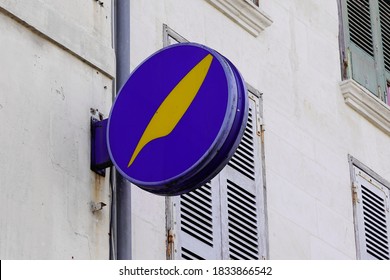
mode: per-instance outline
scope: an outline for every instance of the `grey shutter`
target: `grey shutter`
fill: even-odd
[[[353,79],[368,89],[374,94],[378,95],[378,90],[377,71],[375,61],[374,36],[373,32],[372,15],[370,0],[348,0],[343,2],[345,15],[344,15],[346,30],[345,38],[347,50],[348,62],[350,69],[350,73]]]
[[[355,227],[358,249],[358,257],[361,259],[373,259],[386,260],[390,259],[390,248],[389,250],[390,236],[389,189],[362,170],[357,167],[354,167],[355,176],[354,189],[354,193],[356,197],[355,202]]]
[[[383,48],[384,62],[385,68],[388,73],[390,73],[390,2],[388,1],[383,0],[379,0],[378,2],[379,6],[379,11],[381,28],[382,48]]]
[[[390,1],[382,0],[378,0],[379,8],[379,14],[380,22],[381,38],[383,55],[384,67],[384,75],[385,91],[385,95],[387,95],[387,87],[390,87]],[[387,103],[390,104],[389,96],[386,96],[388,101]]]

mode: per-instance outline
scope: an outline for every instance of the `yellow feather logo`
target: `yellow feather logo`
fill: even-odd
[[[147,144],[156,139],[169,135],[173,130],[186,112],[197,94],[206,77],[212,62],[213,58],[211,54],[209,54],[190,70],[168,95],[159,107],[150,121],[143,133],[132,155],[128,164],[128,168],[131,166],[141,151]]]

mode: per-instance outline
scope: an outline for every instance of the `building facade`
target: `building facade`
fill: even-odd
[[[2,125],[0,137],[0,259],[103,259],[114,258],[117,250],[115,224],[126,222],[131,224],[131,255],[133,259],[389,259],[390,225],[390,149],[390,109],[389,105],[390,65],[390,3],[386,0],[285,1],[213,0],[131,0],[129,8],[129,65],[132,70],[154,52],[168,45],[189,41],[206,45],[220,52],[237,66],[247,83],[250,107],[249,119],[244,137],[234,157],[220,174],[197,191],[177,197],[155,196],[131,185],[131,213],[128,221],[116,220],[115,183],[112,169],[107,169],[105,178],[90,170],[90,117],[106,118],[111,108],[117,75],[116,66],[120,57],[115,54],[116,15],[114,7],[124,1],[0,1],[0,118]]]

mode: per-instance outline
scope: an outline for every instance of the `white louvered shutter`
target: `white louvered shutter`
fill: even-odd
[[[356,229],[358,249],[358,257],[361,259],[390,260],[390,251],[389,247],[390,239],[390,225],[389,202],[389,198],[390,192],[388,188],[370,176],[365,172],[355,166],[354,169],[355,174],[354,191],[356,196],[355,203]]]
[[[249,114],[246,129],[242,140],[236,152],[226,168],[220,172],[221,196],[222,202],[221,206],[224,259],[260,259],[265,258],[265,249],[264,230],[265,225],[264,216],[265,216],[264,209],[261,155],[260,127],[259,100],[254,95],[250,95],[249,104]]]
[[[174,251],[173,258],[178,259],[260,259],[265,258],[265,217],[263,184],[262,175],[260,129],[259,98],[250,93],[249,115],[245,133],[239,147],[228,165],[209,183],[199,189],[178,197],[171,198],[173,207],[174,217],[173,243]]]
[[[211,182],[207,183],[202,187],[189,193],[176,197],[172,198],[173,203],[174,219],[173,233],[174,239],[174,250],[173,259],[195,260],[212,259],[221,259],[220,228],[220,212],[219,183],[215,178]]]

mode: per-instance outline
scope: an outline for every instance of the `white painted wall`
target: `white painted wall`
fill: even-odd
[[[112,80],[115,73],[115,64],[111,41],[111,2],[106,0],[104,8],[96,5],[95,1],[22,1],[0,0],[0,7],[0,185],[0,259],[107,259],[109,252],[108,234],[109,230],[109,206],[94,215],[90,209],[90,202],[103,202],[109,204],[110,198],[108,178],[99,177],[89,170],[90,162],[90,108],[97,108],[106,116],[111,106],[112,94]]]
[[[162,28],[163,22],[187,39],[213,47],[231,60],[239,68],[247,82],[264,93],[265,141],[270,259],[356,259],[348,153],[352,155],[388,180],[390,176],[390,150],[386,149],[390,138],[346,105],[340,92],[339,84],[341,80],[338,35],[338,14],[337,1],[323,1],[305,0],[285,1],[281,0],[261,1],[261,8],[273,19],[273,24],[257,37],[251,35],[206,1],[188,1],[170,0],[160,1],[131,1],[131,62],[133,68],[150,54],[162,47]],[[161,248],[166,235],[162,229],[164,206],[164,199],[153,198],[155,202],[146,206],[134,206],[134,258],[163,258]],[[148,201],[137,193],[132,200]],[[145,241],[143,235],[155,237]]]
[[[131,64],[132,70],[144,59],[163,46],[162,32],[164,23],[187,39],[210,46],[229,58],[239,68],[247,82],[263,93],[264,105],[266,164],[270,259],[354,259],[356,254],[353,222],[350,175],[347,155],[352,155],[390,181],[390,151],[387,147],[390,138],[344,104],[339,88],[340,72],[337,1],[292,0],[261,0],[261,8],[273,19],[273,24],[257,37],[253,36],[204,0],[131,0]],[[115,59],[112,43],[111,1],[104,1],[103,8],[94,1],[18,1],[0,0],[0,259],[89,259],[108,258],[109,208],[92,215],[89,206],[91,201],[109,202],[108,178],[99,177],[89,170],[89,126],[90,108],[97,108],[107,116],[111,105],[112,83],[115,73]],[[138,259],[164,259],[166,237],[165,218],[165,198],[152,195],[134,187],[132,195],[133,219],[133,258]]]

